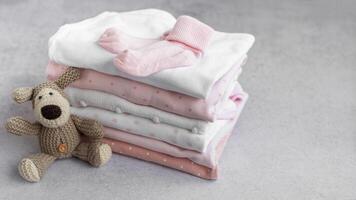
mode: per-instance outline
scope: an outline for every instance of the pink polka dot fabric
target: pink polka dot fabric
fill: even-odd
[[[111,146],[113,152],[123,155],[154,163],[171,168],[184,172],[188,173],[195,176],[206,179],[211,179],[213,180],[218,178],[218,172],[217,168],[212,169],[195,163],[186,158],[181,158],[170,156],[169,155],[154,151],[141,147],[127,143],[121,141],[104,138],[103,141]]]
[[[239,117],[239,112],[235,117],[235,118],[229,121],[219,132],[210,143],[206,151],[202,153],[186,149],[154,139],[145,137],[114,129],[106,127],[104,127],[104,131],[105,135],[104,142],[108,144],[112,147],[113,152],[123,155],[154,163],[188,173],[195,176],[206,179],[213,180],[218,178],[218,162],[226,144],[233,130],[235,124]],[[244,99],[242,104],[240,105],[242,110],[247,99]]]
[[[192,161],[198,164],[211,168],[215,168],[217,165],[219,157],[219,153],[224,146],[230,135],[231,131],[225,132],[226,130],[215,137],[213,139],[208,146],[206,151],[202,153],[195,151],[183,148],[155,139],[134,134],[123,131],[106,127],[104,129],[105,137],[114,140],[116,140],[132,144],[154,151],[160,152],[174,157],[187,158]]]
[[[165,90],[152,86],[117,76],[106,74],[89,69],[80,68],[81,78],[75,82],[71,84],[71,86],[83,89],[97,90],[115,95],[137,104],[150,106],[169,112],[195,119],[199,119],[207,121],[213,121],[217,119],[226,119],[226,116],[219,116],[220,107],[225,99],[223,98],[227,88],[229,88],[241,71],[241,65],[236,65],[218,81],[214,85],[210,92],[207,99],[200,99],[175,92]],[[68,67],[54,62],[49,62],[46,72],[48,80],[53,80],[60,76]]]

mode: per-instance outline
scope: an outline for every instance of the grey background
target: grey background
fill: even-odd
[[[249,60],[240,79],[250,98],[232,137],[221,159],[221,168],[220,179],[216,181],[207,181],[153,164],[117,155],[103,168],[95,169],[76,159],[69,159],[56,162],[50,169],[42,181],[36,184],[26,183],[17,173],[17,163],[23,156],[39,151],[36,137],[19,137],[8,134],[1,126],[0,131],[0,199],[185,199],[356,199],[356,15],[356,5],[351,1],[327,1],[321,0],[285,1],[219,1],[215,0],[185,1],[145,1],[141,0],[119,1],[71,1],[55,0],[37,1],[1,0],[0,5],[0,90],[1,94],[0,107],[0,122],[2,123],[10,116],[19,115],[32,119],[31,104],[15,105],[9,96],[12,89],[19,86],[30,86],[45,80],[44,70],[47,60],[47,41],[60,25],[85,19],[106,10],[121,11],[148,8],[158,8],[167,10],[176,16],[187,14],[198,18],[220,31],[233,32],[247,32],[256,36],[256,42],[249,55]]]

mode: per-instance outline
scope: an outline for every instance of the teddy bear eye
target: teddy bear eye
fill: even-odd
[[[51,92],[49,92],[49,95],[53,95],[53,93]]]
[[[42,99],[42,96],[39,96],[38,99]]]

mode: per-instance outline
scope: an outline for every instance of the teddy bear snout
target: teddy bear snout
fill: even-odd
[[[41,113],[43,117],[49,120],[50,120],[56,119],[61,116],[62,112],[59,106],[55,105],[46,105],[41,108]]]

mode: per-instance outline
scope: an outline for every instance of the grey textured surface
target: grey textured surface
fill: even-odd
[[[0,199],[205,199],[356,199],[356,11],[356,4],[351,1],[327,1],[321,0],[285,1],[217,1],[213,0],[187,1],[144,1],[140,0],[120,1],[65,1],[61,0],[35,1],[3,0],[0,3],[0,90],[1,94],[0,107],[0,122],[13,115],[22,115],[28,119],[32,118],[31,105],[15,105],[9,96],[12,89],[19,86],[30,86],[44,80],[44,67],[47,61],[47,40],[62,24],[81,20],[106,10],[121,11],[153,7],[167,10],[176,16],[187,14],[199,18],[219,30],[229,32],[247,32],[255,35],[257,39],[241,78],[241,82],[250,95],[250,99],[221,159],[221,175],[219,181],[207,181],[156,165],[116,155],[106,167],[95,169],[76,159],[69,159],[56,162],[50,169],[43,180],[37,184],[31,184],[22,180],[17,171],[17,163],[23,156],[39,151],[36,139],[31,137],[19,137],[8,134],[1,126],[0,133]]]

